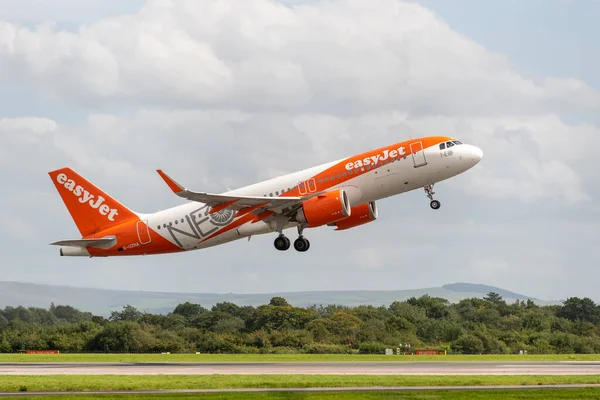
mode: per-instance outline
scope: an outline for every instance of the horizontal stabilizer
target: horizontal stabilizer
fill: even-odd
[[[52,245],[64,246],[73,247],[80,247],[85,248],[89,247],[106,249],[111,247],[115,245],[117,242],[115,235],[102,238],[83,239],[61,240],[50,244]]]

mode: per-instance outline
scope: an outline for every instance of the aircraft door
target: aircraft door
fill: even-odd
[[[415,142],[411,143],[410,148],[414,165],[415,168],[426,165],[427,163],[424,152],[422,142],[418,141],[419,142]]]
[[[137,231],[138,237],[140,244],[144,245],[150,243],[151,241],[150,233],[149,231],[148,220],[143,220],[145,221],[138,221],[136,227],[137,227]]]

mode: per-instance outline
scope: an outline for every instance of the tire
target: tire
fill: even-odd
[[[290,242],[289,239],[284,236],[278,236],[274,241],[274,246],[277,250],[282,251],[288,250],[290,246]]]
[[[294,247],[296,251],[300,252],[304,252],[308,250],[309,244],[308,240],[307,240],[304,238],[299,238],[294,241]]]

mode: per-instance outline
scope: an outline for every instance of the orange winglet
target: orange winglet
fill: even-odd
[[[174,193],[178,193],[184,191],[185,189],[166,174],[161,170],[160,169],[156,171],[166,183],[169,187]]]
[[[239,200],[236,200],[238,199],[223,203],[222,203],[210,209],[209,214],[212,214],[220,211],[225,209],[230,206],[236,203]]]
[[[271,211],[264,211],[255,217],[252,221],[252,223],[256,223],[261,221],[275,214],[275,212]]]

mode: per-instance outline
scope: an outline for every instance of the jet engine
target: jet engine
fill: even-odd
[[[336,226],[336,230],[343,230],[351,228],[365,224],[376,220],[378,216],[378,212],[376,204],[373,200],[372,202],[365,203],[351,208],[351,215],[347,218],[341,220],[327,225],[332,226]]]
[[[349,217],[351,214],[351,209],[347,193],[343,189],[339,189],[319,195],[303,202],[302,206],[295,216],[298,223],[305,224],[309,227],[316,227],[337,222]]]

